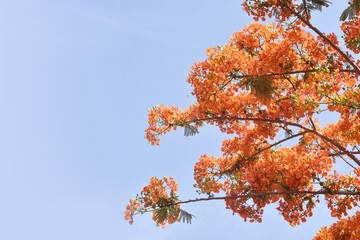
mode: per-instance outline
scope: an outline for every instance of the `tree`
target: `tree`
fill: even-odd
[[[360,199],[360,161],[357,156],[360,152],[360,86],[358,79],[360,74],[359,61],[350,53],[357,54],[360,50],[360,1],[351,1],[341,16],[343,36],[347,51],[341,50],[336,34],[324,34],[311,24],[311,14],[331,5],[329,0],[245,0],[243,4],[245,11],[256,20],[240,32],[235,32],[227,45],[208,48],[206,61],[193,64],[187,81],[192,85],[196,102],[183,111],[175,107],[159,105],[149,110],[149,125],[146,131],[146,138],[153,145],[159,145],[161,136],[180,127],[184,127],[186,136],[195,135],[204,124],[217,125],[221,131],[231,136],[222,145],[223,155],[219,158],[203,155],[193,168],[197,191],[208,197],[182,201],[176,196],[177,183],[172,177],[160,179],[154,177],[135,199],[131,199],[125,213],[125,219],[132,223],[134,214],[152,212],[154,221],[161,227],[177,221],[191,222],[192,215],[181,209],[181,205],[192,202],[224,199],[227,208],[238,214],[245,220],[261,222],[264,206],[277,202],[279,212],[293,227],[311,218],[313,209],[324,199],[333,216],[340,220],[330,227],[321,228],[315,239],[356,239],[360,234],[360,211],[351,217],[344,218],[352,207],[356,207]],[[316,118],[325,112],[338,120],[323,127]],[[349,168],[347,174],[339,174],[334,167],[336,161],[344,161]],[[264,25],[258,21],[275,17],[276,23]]]

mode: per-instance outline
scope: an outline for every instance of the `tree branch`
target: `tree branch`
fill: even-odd
[[[314,132],[315,134],[319,136],[326,141],[330,142],[331,144],[335,146],[354,161],[360,166],[360,160],[353,154],[345,148],[340,144],[334,140],[328,137],[317,132],[316,133]]]
[[[315,130],[305,127],[298,123],[288,122],[284,120],[276,119],[253,118],[249,117],[242,118],[240,117],[211,117],[209,118],[195,119],[190,122],[194,122],[202,121],[223,120],[227,120],[232,121],[230,120],[237,121],[261,121],[265,122],[278,123],[287,125],[297,127],[309,132],[313,133],[321,138],[326,141],[337,147],[340,151],[345,153],[348,156],[355,162],[360,166],[360,160],[343,146],[334,140],[322,134]]]
[[[303,22],[311,29],[315,32],[323,39],[341,55],[354,69],[356,72],[356,73],[360,74],[360,70],[358,66],[346,55],[343,51],[319,30],[315,27],[308,21],[293,9],[290,7],[284,2],[283,1],[283,6],[287,9]]]
[[[243,195],[238,195],[228,196],[218,197],[202,198],[198,198],[185,201],[180,201],[175,203],[178,204],[183,204],[193,202],[205,201],[216,200],[237,199],[238,198],[251,198],[255,197],[272,196],[280,195],[299,194],[305,194],[322,195],[326,195],[330,194],[329,191],[324,190],[316,191],[299,191],[293,190],[295,191],[274,192],[255,193]],[[360,195],[360,192],[339,191],[333,191],[332,194],[339,195],[345,195],[349,196],[349,195],[353,196]]]
[[[358,169],[356,168],[351,164],[341,155],[339,155],[342,160],[351,167],[355,170]],[[324,141],[324,143],[337,153],[338,153],[336,149],[332,148],[334,147],[332,146],[327,142],[326,141],[322,139],[322,141]],[[336,154],[332,155],[334,154],[329,154],[329,156],[336,156]],[[354,154],[352,151],[351,154]],[[346,154],[345,152],[344,154]]]
[[[233,79],[238,79],[256,77],[260,77],[258,76],[267,77],[275,76],[290,75],[295,74],[308,73],[317,72],[319,71],[314,69],[312,70],[305,70],[291,71],[279,73],[275,73],[259,75],[244,75],[240,76],[238,75],[232,74],[229,76]],[[355,70],[345,69],[339,69],[340,72],[346,72],[355,73],[359,73]],[[329,69],[330,71],[334,71],[336,69],[330,68]]]
[[[311,117],[308,116],[308,118],[310,121],[314,131],[316,131],[316,127]]]
[[[347,153],[343,152],[339,152],[337,153],[329,154],[329,156],[337,156],[344,155]],[[350,151],[351,154],[360,154],[360,151]]]
[[[242,163],[247,161],[251,159],[262,152],[267,150],[273,147],[291,139],[305,134],[306,133],[310,131],[305,131],[291,136],[287,138],[281,140],[273,144],[272,144],[265,148],[255,153],[248,158],[244,160],[240,161],[239,159],[232,167],[231,170],[237,169],[237,168],[241,166]]]

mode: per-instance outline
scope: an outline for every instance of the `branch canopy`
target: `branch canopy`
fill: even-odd
[[[243,4],[245,10],[257,20],[275,16],[277,22],[265,25],[258,22],[251,23],[242,30],[233,34],[227,45],[207,48],[207,58],[191,67],[187,80],[193,89],[194,103],[184,110],[174,106],[157,105],[148,111],[149,123],[145,136],[151,145],[160,145],[160,137],[178,128],[184,128],[184,136],[192,136],[199,133],[199,128],[206,124],[217,126],[221,132],[230,136],[222,144],[220,157],[202,155],[194,167],[194,186],[199,194],[204,194],[208,197],[181,201],[176,194],[177,184],[172,178],[157,179],[153,178],[136,199],[131,201],[127,208],[126,217],[131,222],[134,214],[152,211],[154,221],[160,226],[182,220],[190,223],[193,216],[181,208],[183,204],[201,201],[224,200],[227,208],[245,220],[261,222],[265,205],[278,203],[277,210],[292,227],[298,225],[312,216],[314,207],[320,202],[319,196],[323,195],[332,216],[342,219],[352,207],[357,206],[360,199],[360,161],[357,156],[360,152],[360,106],[359,61],[340,48],[336,34],[324,34],[311,23],[311,12],[330,6],[330,1],[322,0],[265,0],[246,0]],[[356,14],[345,13],[347,21],[341,24],[347,49],[357,54],[360,49],[360,24],[357,7],[358,1],[349,4]],[[349,167],[349,174],[339,174],[334,167],[335,161],[344,161]],[[320,231],[317,237],[326,237],[338,230],[338,224]],[[350,218],[338,222],[348,224],[349,229],[360,229],[354,225],[358,218]],[[332,121],[324,125],[316,118],[322,114]],[[310,28],[311,32],[306,31],[305,27]]]

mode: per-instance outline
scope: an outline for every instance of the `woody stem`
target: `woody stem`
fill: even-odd
[[[360,70],[358,66],[344,53],[341,49],[320,31],[320,30],[315,27],[307,20],[284,2],[283,5],[286,9],[287,9],[298,18],[303,22],[311,29],[315,32],[323,39],[340,54],[354,69],[358,74],[360,74]]]
[[[325,195],[329,194],[329,191],[324,190],[316,191],[298,191],[294,190],[294,191],[274,192],[255,193],[242,195],[225,196],[221,197],[200,198],[192,199],[190,200],[177,202],[176,204],[183,204],[193,202],[205,201],[216,200],[237,199],[240,198],[249,198],[267,196],[285,195],[292,194],[306,194],[321,195]],[[360,195],[360,192],[337,191],[336,191],[333,191],[332,194],[349,196],[350,195],[354,196],[355,195]]]

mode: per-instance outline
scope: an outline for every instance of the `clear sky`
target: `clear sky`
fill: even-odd
[[[156,228],[149,215],[137,216],[134,225],[130,226],[122,217],[129,198],[134,197],[147,184],[152,176],[171,176],[179,181],[179,194],[183,200],[198,197],[193,186],[193,166],[201,154],[220,156],[221,141],[225,136],[219,134],[216,128],[206,127],[200,130],[200,135],[186,138],[181,130],[165,136],[160,147],[150,146],[144,137],[144,131],[147,125],[147,110],[156,104],[175,105],[185,107],[192,103],[191,88],[185,81],[191,64],[205,59],[205,51],[208,47],[225,44],[233,32],[241,29],[253,20],[243,12],[240,0],[149,0],[0,0],[0,150],[0,240],[45,240],[146,239],[151,240],[176,239],[310,239],[320,227],[334,222],[325,207],[319,207],[308,222],[294,228],[284,221],[275,209],[276,205],[266,208],[263,223],[244,223],[240,217],[233,216],[222,201],[184,205],[183,208],[196,216],[192,224],[174,224],[163,230]],[[337,31],[339,24],[338,18],[347,1],[333,1],[338,3],[313,21],[324,32]]]

